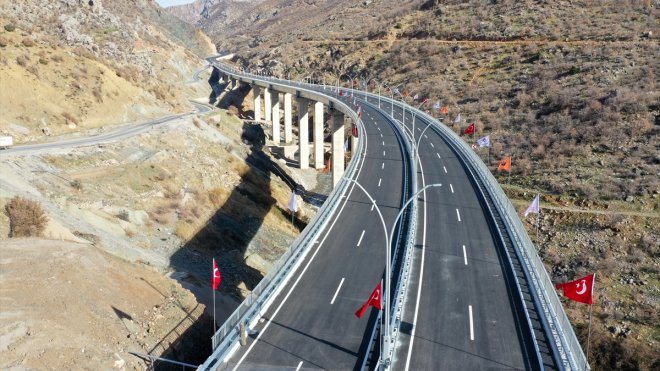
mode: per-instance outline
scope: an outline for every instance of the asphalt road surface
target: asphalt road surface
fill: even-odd
[[[385,264],[385,234],[376,210],[367,197],[358,187],[353,187],[333,220],[320,236],[303,262],[256,327],[246,346],[239,349],[225,365],[224,369],[256,370],[299,369],[351,370],[360,368],[367,349],[368,337],[379,313],[372,307],[361,320],[353,314],[368,298],[383,276]],[[366,134],[360,137],[366,144],[366,156],[360,159],[358,181],[375,199],[389,229],[401,206],[404,175],[403,156],[399,141],[387,119],[373,109],[365,107],[363,118]]]
[[[14,146],[8,149],[0,150],[0,157],[4,155],[24,155],[37,154],[45,152],[70,148],[95,145],[123,139],[145,132],[157,126],[192,115],[209,112],[212,109],[207,105],[191,102],[195,108],[195,112],[168,116],[161,118],[137,124],[130,124],[124,125],[113,131],[93,136],[84,137],[37,144],[22,145]]]

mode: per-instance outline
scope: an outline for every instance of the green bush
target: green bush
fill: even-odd
[[[10,23],[11,24],[8,24],[4,25],[4,27],[5,31],[9,32],[13,32],[15,30],[15,26],[14,25]]]

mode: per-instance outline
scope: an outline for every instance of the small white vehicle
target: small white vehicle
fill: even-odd
[[[13,146],[13,137],[9,136],[0,136],[0,149],[7,149]]]

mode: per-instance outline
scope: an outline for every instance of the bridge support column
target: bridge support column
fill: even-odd
[[[324,113],[323,102],[314,102],[314,125],[313,129],[314,151],[314,167],[317,169],[324,169],[324,140],[323,133]]]
[[[259,121],[261,120],[261,99],[260,97],[261,89],[258,85],[253,85],[252,88],[253,95],[254,111],[254,120]]]
[[[304,98],[297,98],[298,106],[299,141],[299,161],[300,169],[309,169],[309,134],[308,136],[309,126],[308,120],[309,114],[309,101]]]
[[[332,136],[332,161],[331,166],[333,186],[335,186],[340,180],[343,175],[344,171],[344,114],[337,111],[333,111],[331,120],[332,124],[331,134]]]
[[[272,119],[272,115],[271,111],[272,107],[271,96],[271,92],[270,88],[264,88],[264,119],[266,120],[270,120]]]
[[[275,91],[271,98],[272,106],[272,141],[277,145],[279,145],[281,140],[280,133],[280,107],[279,92]]]
[[[287,144],[291,143],[293,139],[292,124],[292,94],[288,93],[284,93],[284,140]]]

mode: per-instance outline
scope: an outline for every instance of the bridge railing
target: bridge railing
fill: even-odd
[[[518,255],[525,269],[526,276],[530,282],[534,299],[540,308],[544,317],[542,322],[546,331],[554,342],[553,347],[556,351],[560,365],[565,369],[577,370],[590,369],[585,355],[548,274],[543,263],[537,253],[534,245],[510,201],[491,172],[484,163],[466,143],[453,131],[427,113],[406,105],[406,110],[414,111],[416,115],[434,123],[435,127],[458,149],[463,160],[467,161],[477,170],[477,174],[487,187],[491,196],[496,202],[498,210],[504,219]],[[388,105],[393,104],[401,108],[403,103],[381,95],[380,100]],[[355,90],[355,93],[377,99],[378,95]]]
[[[252,291],[219,328],[212,337],[213,355],[199,368],[203,370],[212,370],[219,366],[217,362],[224,359],[232,350],[240,338],[240,324],[249,325],[261,316],[270,305],[273,299],[279,292],[302,261],[312,246],[314,241],[327,225],[332,218],[343,197],[349,189],[350,181],[341,180],[337,185],[305,229],[277,261]],[[351,160],[345,172],[345,177],[353,179],[357,170],[357,161]],[[233,76],[242,76],[241,72],[227,68],[222,65],[214,64],[214,66],[223,72]],[[365,151],[362,141],[358,141],[358,145],[353,155],[353,159],[363,156]],[[336,108],[342,106],[344,113],[353,111],[340,100],[332,100]],[[360,130],[365,130],[356,113],[349,114],[354,121],[359,124]],[[268,84],[277,85],[276,80],[268,79]],[[252,79],[263,79],[259,76],[251,75]],[[308,89],[309,94],[321,94]]]

